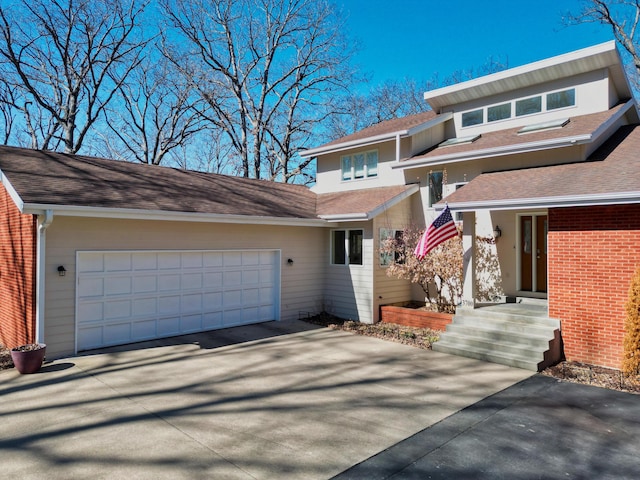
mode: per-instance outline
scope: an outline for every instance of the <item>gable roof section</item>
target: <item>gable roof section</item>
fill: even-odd
[[[608,68],[610,76],[620,98],[632,98],[632,93],[615,41],[609,41],[601,44],[546,59],[449,86],[426,92],[424,97],[434,110],[438,111],[449,106],[501,93],[525,88],[533,85],[547,82],[599,69]]]
[[[585,162],[509,171],[481,174],[440,202],[437,207],[443,208],[446,202],[452,210],[494,209],[501,210],[528,208],[633,203],[640,203],[640,125],[622,126]]]
[[[436,146],[422,154],[402,160],[391,168],[407,168],[472,160],[476,159],[534,151],[593,142],[606,133],[608,128],[629,111],[635,111],[635,99],[619,105],[607,111],[574,117],[564,126],[560,128],[554,128],[523,134],[518,133],[524,126],[502,130],[483,133],[478,139],[470,143],[447,146]]]
[[[19,200],[23,213],[41,213],[49,208],[55,210],[56,214],[85,215],[90,209],[93,216],[102,211],[102,216],[125,216],[134,212],[144,212],[143,218],[150,218],[154,212],[158,217],[165,218],[170,214],[195,215],[211,219],[216,216],[235,217],[244,221],[251,217],[255,219],[274,219],[274,224],[286,220],[311,220],[318,222],[316,214],[316,195],[304,186],[182,170],[171,168],[11,147],[0,146],[0,167],[3,185],[9,183]]]
[[[452,114],[437,115],[432,111],[428,111],[400,118],[396,118],[378,123],[347,136],[334,140],[319,147],[300,152],[301,157],[311,157],[360,146],[364,146],[394,139],[398,136],[406,136],[414,134],[423,129],[427,129],[434,125],[445,121],[452,118]]]
[[[389,208],[420,190],[418,184],[363,189],[345,192],[339,192],[320,194],[318,196],[317,212],[319,217],[332,222],[370,220]]]

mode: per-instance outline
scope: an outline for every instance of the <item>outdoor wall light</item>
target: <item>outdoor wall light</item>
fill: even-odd
[[[287,261],[288,265],[291,265],[289,266],[293,265],[294,262],[293,259],[289,258]]]
[[[64,276],[66,275],[66,270],[64,266],[59,266],[57,269],[59,276],[63,277]]]
[[[500,237],[501,237],[502,232],[499,226],[497,225],[496,225],[493,231],[494,237],[496,239]]]

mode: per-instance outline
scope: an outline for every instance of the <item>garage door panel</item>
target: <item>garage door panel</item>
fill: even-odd
[[[180,291],[181,287],[181,276],[178,274],[167,274],[165,275],[160,275],[158,278],[158,283],[159,291],[164,292],[176,292]]]
[[[160,318],[157,323],[157,330],[158,336],[167,336],[176,335],[180,334],[180,317],[166,317],[164,318]]]
[[[104,278],[99,278],[86,277],[78,284],[78,295],[83,298],[92,297],[102,297],[104,294]]]
[[[77,264],[77,346],[81,350],[194,332],[277,319],[279,298],[279,255],[274,251],[178,251],[166,252],[136,251],[132,252],[79,252]]]
[[[105,256],[104,264],[106,272],[131,271],[132,269],[131,254],[127,253],[118,253]]]
[[[121,300],[115,301],[110,301],[104,302],[104,319],[107,320],[118,319],[122,319],[131,317],[131,300]]]

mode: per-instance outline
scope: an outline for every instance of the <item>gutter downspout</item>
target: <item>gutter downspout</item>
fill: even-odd
[[[45,210],[44,215],[38,215],[37,246],[37,259],[36,282],[36,342],[40,343],[44,343],[44,322],[45,300],[45,278],[46,266],[45,261],[46,239],[46,230],[54,220],[53,210]]]
[[[399,163],[400,159],[400,136],[399,132],[396,136],[396,163]]]

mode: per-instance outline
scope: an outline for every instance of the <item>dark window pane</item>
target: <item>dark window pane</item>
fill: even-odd
[[[333,231],[332,244],[332,252],[333,256],[332,261],[333,264],[345,264],[346,254],[345,248],[345,244],[346,232],[341,230]]]
[[[547,94],[547,110],[550,110],[567,107],[575,105],[575,89],[571,89],[563,91]]]
[[[355,264],[362,265],[362,244],[363,234],[362,230],[350,230],[349,233],[349,264]]]
[[[539,97],[535,97],[516,101],[516,116],[521,116],[541,112],[542,105],[541,104],[541,96],[537,96]]]
[[[441,200],[443,196],[443,172],[433,172],[429,174],[429,207]]]
[[[484,119],[483,114],[483,110],[479,109],[474,111],[468,112],[462,114],[462,126],[465,127],[480,124],[482,124]]]
[[[488,122],[499,121],[497,120],[507,119],[511,117],[511,103],[504,104],[490,107],[488,107]]]

